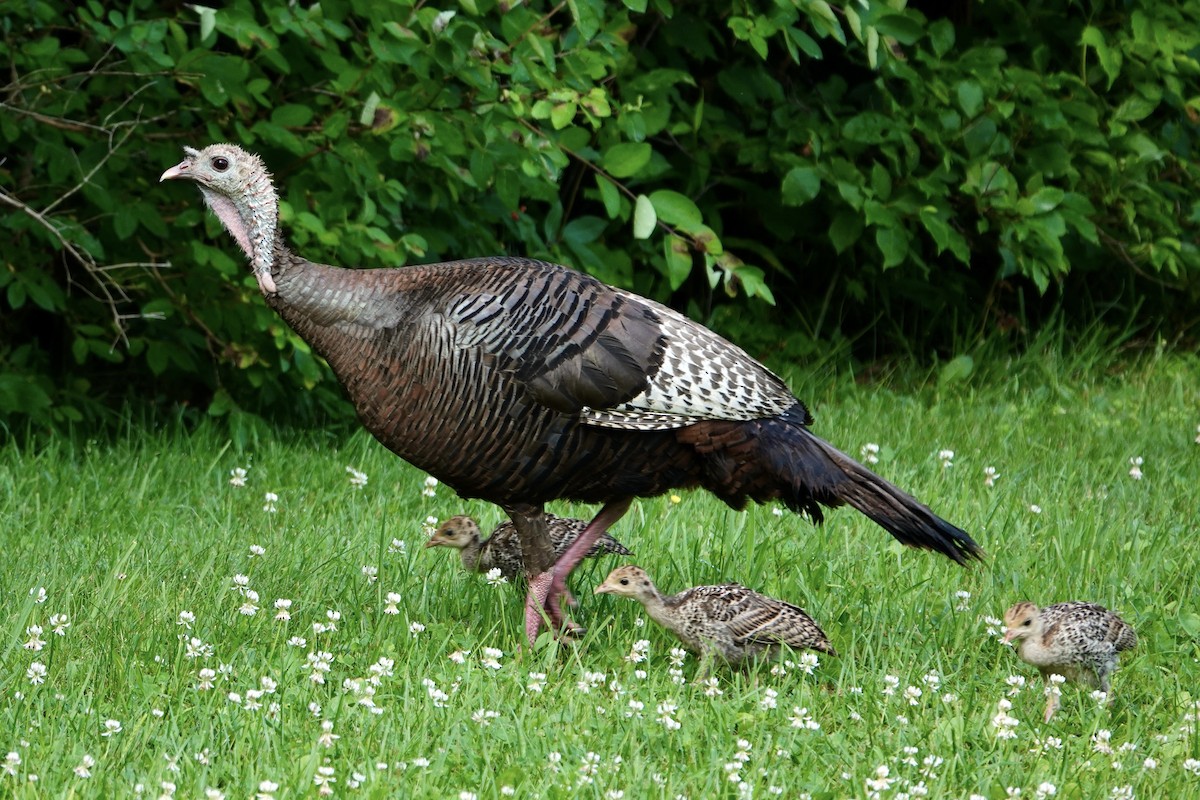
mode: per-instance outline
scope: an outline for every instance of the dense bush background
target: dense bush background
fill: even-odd
[[[296,250],[314,260],[361,268],[509,252],[561,261],[684,309],[765,356],[807,357],[818,347],[850,342],[862,358],[894,351],[950,354],[980,337],[1027,335],[1051,314],[1080,329],[1110,314],[1129,329],[1189,341],[1197,322],[1200,275],[1197,144],[1200,103],[1200,3],[987,1],[903,7],[903,0],[712,2],[568,0],[557,4],[466,0],[454,6],[356,1],[236,3],[226,10],[137,0],[116,11],[99,2],[6,2],[0,59],[12,65],[0,96],[0,236],[0,421],[105,420],[130,395],[248,423],[253,412],[346,413],[325,367],[261,302],[240,254],[189,186],[155,183],[183,146],[230,139],[261,153],[274,170],[284,199],[282,219]]]

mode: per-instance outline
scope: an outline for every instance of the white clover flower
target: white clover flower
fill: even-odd
[[[276,513],[277,511],[276,503],[278,502],[279,498],[277,494],[273,492],[266,492],[264,495],[264,500],[263,511],[270,513]]]
[[[647,659],[650,646],[649,640],[645,639],[638,639],[632,646],[630,653],[624,657],[624,661],[632,663],[641,663]]]
[[[196,688],[199,691],[205,691],[213,689],[216,672],[210,668],[201,668],[198,673],[198,682]]]
[[[265,548],[257,544],[251,544],[249,547],[249,557],[251,558],[264,556],[265,552]]]
[[[1113,752],[1111,745],[1111,731],[1107,729],[1099,729],[1091,738],[1094,752],[1107,755],[1111,755]]]
[[[389,615],[398,615],[399,613],[398,604],[402,598],[400,594],[395,592],[389,592],[386,596],[386,604],[383,610],[383,613]]]
[[[1000,475],[994,466],[988,466],[983,469],[984,475],[984,485],[987,487],[993,487],[996,479],[1000,477]]]
[[[1005,679],[1006,684],[1010,687],[1008,691],[1008,696],[1016,696],[1026,685],[1026,680],[1024,676],[1020,675],[1010,675]]]
[[[411,621],[409,628],[410,633],[414,639],[415,638],[426,629],[425,625],[417,621]]]
[[[186,610],[184,610],[179,612],[178,618],[176,624],[185,628],[185,630],[190,630],[195,620],[195,616],[193,612]]]
[[[407,550],[405,541],[397,538],[393,538],[388,548],[388,554],[395,554],[406,555]]]
[[[899,686],[900,680],[898,676],[888,674],[883,677],[884,688],[880,692],[886,696],[894,695],[896,689]]]
[[[880,451],[880,446],[875,443],[865,443],[859,451],[865,464],[877,464],[879,459],[878,455]]]
[[[1194,441],[1195,441],[1196,444],[1200,445],[1200,425],[1198,425],[1197,428],[1197,435]]]
[[[104,731],[100,735],[104,737],[110,737],[122,731],[122,724],[119,720],[113,719],[106,719],[103,724]]]
[[[291,636],[286,643],[289,646],[301,648],[306,647],[307,641],[304,637],[298,636]]]
[[[22,762],[19,752],[15,751],[9,751],[6,756],[4,761],[0,766],[0,770],[10,776],[17,777],[18,769]]]
[[[1147,757],[1142,763],[1143,769],[1148,770],[1152,770],[1157,769],[1158,763],[1155,759],[1151,757]]]
[[[35,597],[34,602],[37,604],[44,604],[48,597],[46,588],[38,586],[30,589],[29,595]]]
[[[235,574],[232,579],[232,585],[231,589],[243,594],[244,594],[249,584],[249,578],[247,575],[239,574]]]
[[[487,668],[495,670],[499,670],[502,666],[500,660],[504,654],[501,649],[489,647],[484,647],[481,659],[481,665]]]
[[[360,490],[366,486],[368,482],[368,478],[367,474],[358,470],[353,467],[348,465],[345,470],[350,476],[349,481],[352,486]]]
[[[73,770],[74,774],[81,778],[91,778],[91,768],[95,766],[95,759],[88,754],[84,754],[81,759],[80,763]]]
[[[461,649],[453,652],[447,657],[456,664],[464,664],[466,661],[466,657],[470,654],[471,650],[461,650]]]
[[[804,674],[813,675],[814,671],[819,665],[819,656],[815,653],[808,652],[800,654],[797,666]],[[790,661],[788,666],[793,666]]]
[[[278,598],[274,601],[273,605],[276,610],[275,620],[280,621],[287,621],[291,619],[290,610],[292,604],[292,600],[287,598]]]
[[[960,612],[969,610],[969,602],[972,596],[970,592],[964,590],[960,590],[955,593],[956,600],[955,610]]]
[[[318,745],[325,748],[332,748],[341,737],[333,732],[334,724],[332,720],[322,720],[321,725],[322,734],[318,738]]]
[[[421,493],[423,496],[432,498],[436,496],[436,488],[439,482],[434,476],[427,476],[424,481],[424,485]]]
[[[1030,512],[1036,515],[1042,513],[1042,508],[1036,504],[1032,504],[1028,507]]]
[[[507,584],[509,582],[507,578],[503,576],[500,568],[494,567],[486,573],[485,578],[487,583],[492,586],[498,586]]]
[[[1102,706],[1107,700],[1107,693],[1100,690],[1095,690],[1090,693],[1090,698]]]
[[[1183,769],[1188,772],[1197,777],[1200,777],[1200,760],[1193,758],[1187,758],[1182,765]]]
[[[500,713],[496,711],[479,708],[472,716],[472,721],[483,727],[490,725],[492,720],[499,717]]]
[[[546,679],[546,674],[539,672],[530,672],[528,675],[527,690],[531,692],[540,693],[544,691]]]
[[[30,665],[26,671],[26,676],[29,680],[31,685],[40,685],[44,682],[48,671],[46,665],[40,662],[34,661]]]
[[[678,708],[674,703],[668,702],[658,703],[656,711],[658,715],[657,721],[670,731],[681,729],[681,723],[672,716]]]
[[[709,697],[715,697],[720,696],[724,693],[719,687],[719,683],[718,678],[714,676],[696,681],[697,685],[705,686],[705,695]]]
[[[26,633],[29,638],[23,645],[24,649],[30,650],[36,652],[41,650],[45,647],[45,643],[41,637],[44,629],[37,625],[31,625],[26,628]]]
[[[582,678],[577,683],[577,690],[581,693],[589,693],[592,689],[603,685],[606,680],[606,674],[602,672],[595,672],[585,671]]]
[[[257,603],[259,598],[258,593],[254,590],[248,588],[245,592],[245,601],[239,609],[239,613],[246,616],[253,616],[257,613],[258,609]]]
[[[259,783],[258,792],[255,796],[257,800],[274,800],[273,793],[278,790],[279,785],[269,780],[264,780]]]
[[[873,793],[877,794],[888,791],[895,780],[894,778],[889,777],[890,771],[887,765],[881,765],[874,771],[874,778],[870,778],[865,781],[865,787],[869,793]]]
[[[937,456],[941,463],[942,469],[947,469],[953,466],[954,451],[947,449],[943,449],[938,452]]]
[[[777,706],[777,699],[778,693],[775,689],[767,688],[759,704],[761,710],[774,710]]]
[[[50,616],[49,622],[54,634],[61,636],[65,635],[66,628],[70,627],[70,623],[66,614],[55,614]]]
[[[941,679],[938,673],[934,671],[931,671],[922,676],[922,681],[931,691],[935,691],[939,688]]]
[[[233,487],[242,487],[246,485],[247,469],[240,467],[238,467],[231,470],[229,482]]]
[[[790,721],[791,727],[799,729],[805,729],[815,731],[820,729],[820,724],[815,721],[806,707],[794,707]]]
[[[672,666],[681,667],[686,659],[688,654],[684,648],[674,647],[669,652],[669,659]]]
[[[1048,798],[1057,794],[1057,787],[1053,784],[1048,782],[1044,782],[1039,784],[1035,791],[1035,800],[1045,800]]]
[[[378,580],[378,568],[373,565],[363,565],[361,568],[361,572],[364,577],[367,580],[368,584],[373,583]]]
[[[1141,468],[1143,461],[1142,456],[1130,457],[1131,468],[1129,472],[1130,477],[1136,480],[1141,480],[1143,476]]]
[[[922,691],[919,687],[911,685],[905,688],[904,693],[905,698],[911,706],[917,706],[922,695]]]
[[[323,765],[318,767],[313,777],[314,785],[318,786],[318,796],[328,796],[333,794],[333,789],[332,784],[336,782],[334,767],[327,765]]]

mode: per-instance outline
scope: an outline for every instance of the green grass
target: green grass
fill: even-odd
[[[736,514],[703,493],[640,501],[614,531],[665,590],[733,579],[802,605],[820,621],[842,656],[822,659],[814,673],[717,670],[719,696],[693,681],[698,664],[689,657],[681,686],[669,674],[673,638],[647,623],[633,601],[590,594],[617,559],[585,565],[574,580],[588,634],[578,646],[521,651],[520,593],[461,572],[447,550],[422,550],[424,518],[473,511],[487,529],[501,518],[497,509],[460,500],[442,486],[432,499],[421,494],[424,477],[360,433],[345,437],[279,431],[251,453],[235,453],[212,425],[193,432],[139,429],[111,444],[69,438],[0,449],[0,525],[3,529],[0,751],[20,754],[15,776],[0,770],[0,796],[129,796],[138,784],[153,798],[168,780],[187,798],[217,787],[229,798],[249,798],[270,780],[276,797],[315,795],[317,767],[332,767],[337,796],[494,797],[510,785],[519,797],[737,797],[729,772],[743,739],[751,745],[739,775],[758,798],[785,787],[785,796],[860,797],[883,765],[894,783],[881,796],[895,798],[922,780],[931,797],[1004,797],[1009,786],[1032,798],[1043,781],[1054,784],[1059,798],[1103,798],[1128,785],[1140,797],[1200,797],[1200,779],[1184,763],[1200,756],[1200,737],[1182,725],[1198,697],[1200,444],[1200,362],[1171,356],[1083,371],[1048,356],[996,367],[972,380],[904,393],[814,373],[792,378],[817,415],[816,432],[854,455],[868,441],[882,446],[878,470],[975,535],[992,557],[966,571],[937,555],[905,550],[851,509],[834,511],[822,529],[764,506]],[[1142,637],[1115,677],[1113,703],[1102,707],[1079,688],[1067,687],[1058,717],[1043,726],[1041,681],[988,631],[984,619],[1022,598],[1041,603],[1084,598],[1119,610]],[[383,713],[373,714],[343,682],[366,677],[381,657],[395,660],[372,698]],[[1017,738],[999,740],[991,723],[1012,674],[1029,682],[1011,698]],[[306,655],[316,649],[334,654],[325,684],[312,683]],[[261,608],[253,617],[238,613],[246,598],[230,587],[245,574]],[[210,691],[197,690],[200,669],[231,665]],[[256,710],[244,707],[265,676],[277,683]],[[651,642],[649,660],[635,665],[624,658],[642,637]],[[212,657],[188,658],[187,636],[211,645]],[[796,707],[807,709],[820,730],[792,727]],[[44,650],[25,649],[30,625],[43,627]],[[275,621],[275,598],[292,599],[290,622]],[[481,665],[486,647],[503,649],[500,670]],[[369,473],[365,490],[350,486],[347,464]],[[313,633],[330,609],[341,613],[334,632]],[[26,672],[34,661],[46,667],[45,683],[32,686]],[[661,703],[672,703],[676,731],[658,721]],[[1112,755],[1095,752],[1094,736],[1109,730]],[[247,486],[231,487],[230,469],[249,467]],[[529,672],[546,673],[544,692],[528,691]],[[383,613],[389,591],[401,595],[396,616]],[[1132,456],[1142,456],[1143,481],[1128,476]],[[278,493],[277,514],[262,511],[266,491]],[[934,453],[954,449],[954,466],[943,470]],[[95,761],[87,779],[73,773],[86,754]],[[578,685],[593,671],[605,677],[586,693]],[[55,614],[67,614],[65,636],[50,630]],[[472,719],[479,709],[499,712],[485,727]],[[590,783],[581,783],[581,766],[599,759]],[[449,696],[436,708],[426,678]],[[340,739],[321,746],[323,719]],[[987,465],[1001,474],[994,487],[983,486]],[[185,609],[196,616],[190,631],[176,623]],[[888,674],[899,679],[895,695],[882,694]],[[121,732],[102,737],[108,718],[121,722]],[[553,511],[581,516],[589,509],[559,505]],[[911,705],[903,692],[912,685],[923,691]],[[390,552],[393,537],[406,541],[406,552]],[[922,776],[925,757],[941,761]],[[463,665],[448,656],[470,650]],[[45,603],[28,593],[44,586]]]

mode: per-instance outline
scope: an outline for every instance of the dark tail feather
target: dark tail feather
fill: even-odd
[[[809,432],[806,428],[779,419],[770,421],[778,424],[764,426],[759,440],[763,453],[775,469],[777,476],[792,489],[781,498],[791,508],[811,515],[817,522],[822,518],[817,503],[829,507],[848,504],[878,524],[907,546],[938,551],[962,565],[972,558],[981,560],[986,553],[966,532],[941,518],[916,499]]]

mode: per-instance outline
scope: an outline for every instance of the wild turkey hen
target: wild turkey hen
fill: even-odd
[[[345,388],[365,427],[386,447],[467,497],[490,501],[504,508],[518,530],[530,583],[526,609],[526,631],[532,642],[545,614],[556,629],[564,622],[560,606],[566,576],[608,528],[625,513],[633,499],[681,487],[704,487],[734,508],[774,499],[820,523],[822,506],[852,505],[909,546],[937,550],[960,563],[983,552],[965,532],[809,432],[810,414],[779,378],[730,342],[669,308],[558,265],[519,258],[486,258],[394,269],[350,270],[313,263],[290,252],[277,228],[278,201],[271,177],[260,158],[232,144],[213,144],[203,150],[185,148],[186,158],[160,178],[195,180],[206,202],[245,253],[267,303],[327,361]],[[542,506],[555,498],[604,504],[575,543],[555,561]]]

